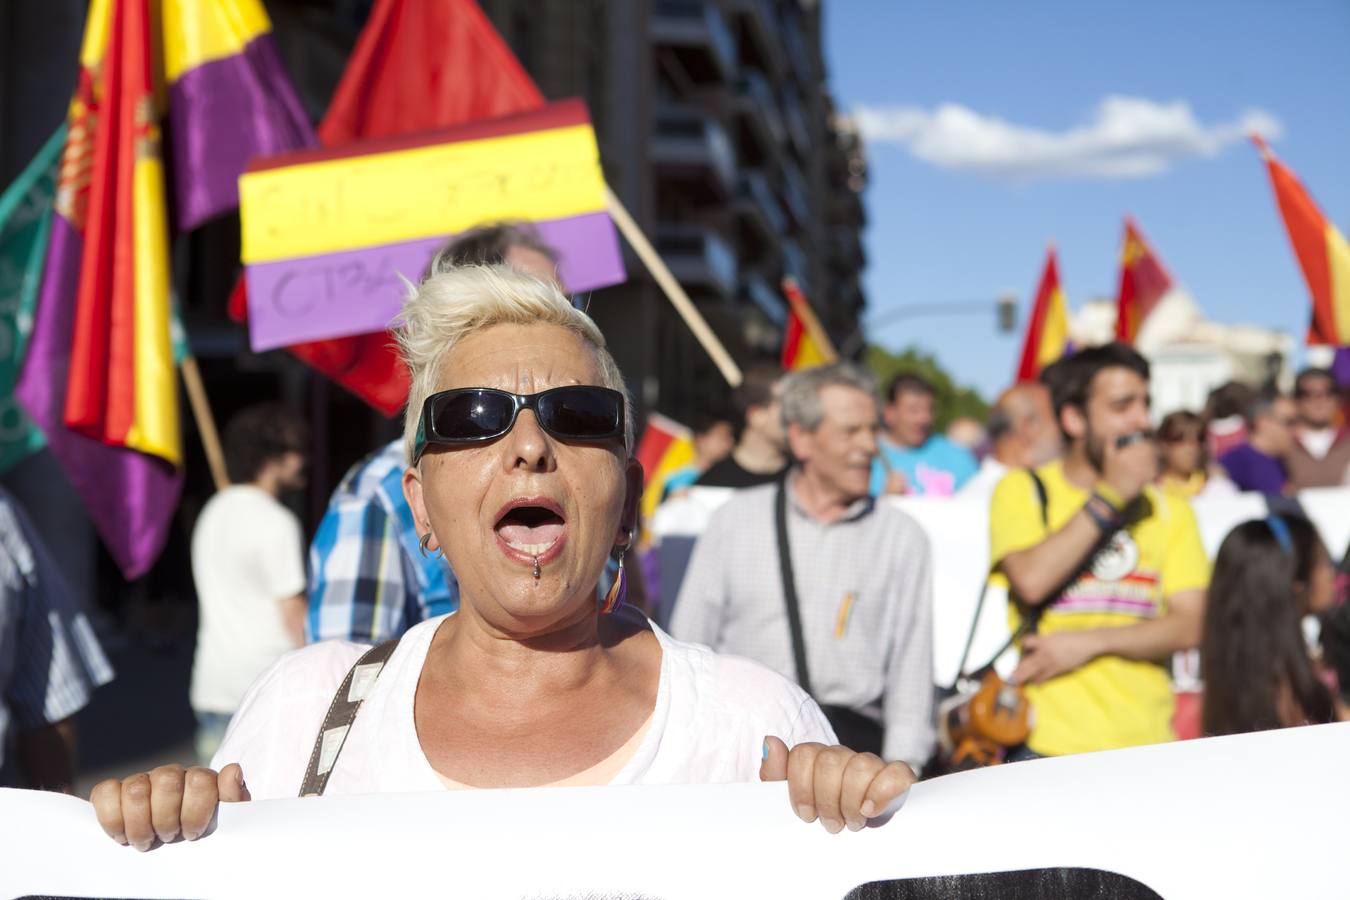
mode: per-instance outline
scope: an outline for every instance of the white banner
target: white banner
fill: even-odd
[[[782,784],[544,789],[346,796],[224,805],[217,830],[194,843],[176,843],[141,854],[104,836],[85,800],[30,791],[0,790],[0,896],[161,898],[438,896],[512,900],[551,898],[697,900],[722,897],[826,900],[948,898],[980,881],[981,896],[1081,897],[1252,898],[1345,896],[1347,877],[1337,864],[1344,840],[1339,813],[1350,806],[1344,760],[1350,757],[1350,723],[1025,762],[938,778],[913,787],[899,812],[882,826],[834,835],[795,819]],[[1185,818],[1184,833],[1167,824]]]
[[[933,553],[934,619],[934,684],[949,685],[956,677],[959,660],[970,630],[989,557],[988,497],[959,496],[950,498],[893,497],[887,500],[912,515],[928,533]],[[693,488],[687,495],[667,502],[657,511],[650,528],[659,542],[660,593],[663,609],[658,612],[657,621],[665,624],[695,540],[714,511],[734,493],[728,488]],[[1213,559],[1226,534],[1238,523],[1267,516],[1267,499],[1260,494],[1238,494],[1193,502],[1205,548]],[[1350,488],[1308,490],[1299,494],[1297,500],[1316,525],[1335,560],[1340,561],[1350,543]],[[991,590],[983,607],[967,665],[981,665],[1003,646],[1008,637],[1007,598],[1003,591]],[[773,528],[773,521],[765,521],[761,527]]]

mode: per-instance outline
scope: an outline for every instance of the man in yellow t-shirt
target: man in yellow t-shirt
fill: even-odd
[[[1051,386],[1056,414],[1068,445],[1065,457],[1034,470],[1012,471],[997,486],[991,503],[991,560],[997,577],[1007,578],[1014,630],[1034,621],[1034,630],[1022,639],[1022,659],[1012,679],[1025,685],[1035,716],[1028,747],[1036,755],[1061,755],[1173,740],[1171,721],[1174,706],[1168,664],[1172,652],[1197,646],[1201,633],[1209,567],[1192,510],[1186,500],[1153,489],[1158,453],[1150,436],[1148,363],[1128,346],[1113,344],[1085,350],[1059,363]]]

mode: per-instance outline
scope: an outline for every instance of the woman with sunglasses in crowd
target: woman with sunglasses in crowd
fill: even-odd
[[[1234,528],[1221,545],[1211,577],[1201,649],[1201,665],[1204,687],[1202,728],[1206,735],[1221,735],[1335,721],[1346,717],[1337,693],[1327,682],[1334,682],[1311,648],[1303,624],[1306,617],[1326,615],[1336,602],[1336,571],[1327,550],[1310,521],[1298,515],[1272,515],[1263,520],[1248,521]]]
[[[1206,444],[1204,424],[1200,416],[1188,411],[1177,411],[1169,414],[1162,420],[1158,430],[1160,461],[1158,481],[1160,488],[1167,493],[1189,500],[1201,496],[1212,496],[1219,493],[1236,493],[1236,489],[1223,473],[1209,462]]]
[[[633,457],[632,423],[624,383],[596,325],[552,286],[503,268],[468,267],[430,276],[407,302],[398,338],[412,377],[405,435],[409,464],[403,483],[426,553],[444,554],[460,582],[460,610],[413,627],[395,644],[371,649],[342,641],[314,645],[285,656],[252,686],[209,769],[169,767],[98,785],[90,798],[108,835],[140,848],[204,833],[218,802],[315,794],[538,786],[787,780],[794,812],[833,831],[860,828],[908,788],[915,777],[908,767],[840,747],[817,705],[796,686],[760,665],[673,640],[624,603],[623,572],[603,597],[596,588],[607,563],[630,550],[644,473]]]

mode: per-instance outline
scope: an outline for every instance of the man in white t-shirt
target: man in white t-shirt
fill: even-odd
[[[197,753],[203,764],[212,757],[229,721],[254,679],[284,653],[303,644],[303,626],[306,607],[303,535],[300,520],[277,499],[285,493],[303,487],[305,480],[307,430],[304,424],[278,405],[260,405],[243,410],[232,419],[225,432],[226,464],[232,484],[209,499],[198,518],[192,540],[192,567],[199,605],[199,630],[189,698],[197,719]]]

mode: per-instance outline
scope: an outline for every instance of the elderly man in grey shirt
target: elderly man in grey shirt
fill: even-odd
[[[928,759],[934,743],[932,656],[931,560],[927,536],[908,514],[868,496],[870,465],[877,452],[878,406],[874,380],[863,370],[851,364],[837,364],[790,375],[783,389],[782,412],[796,463],[783,482],[740,491],[715,514],[696,545],[669,624],[673,636],[760,661],[786,677],[799,681],[777,538],[776,517],[779,491],[784,489],[786,533],[811,691],[823,706],[840,708],[851,719],[861,716],[882,727],[882,756],[906,762],[917,772]]]

